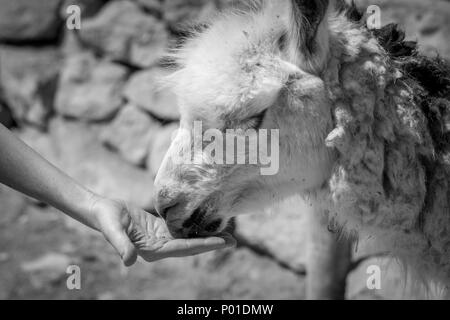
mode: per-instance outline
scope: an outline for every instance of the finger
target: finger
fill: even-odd
[[[125,266],[131,266],[136,262],[137,258],[137,251],[135,247],[130,240],[127,234],[123,228],[112,227],[105,230],[104,235],[107,240],[115,249],[121,257],[123,261]]]
[[[130,267],[130,266],[134,265],[137,260],[137,255],[138,257],[137,250],[133,244],[128,240],[126,246],[124,254],[122,255],[122,259],[126,267]]]
[[[225,240],[220,238],[216,239],[210,239],[206,240],[206,241],[202,239],[188,240],[183,239],[171,240],[165,243],[159,249],[147,250],[140,250],[139,255],[144,258],[148,262],[152,262],[163,259],[167,258],[171,258],[191,256],[215,250],[221,249],[226,247]]]
[[[138,254],[147,261],[150,262],[172,257],[180,257],[191,256],[204,253],[215,250],[223,249],[228,247],[232,247],[236,246],[236,240],[229,234],[223,234],[218,237],[203,238],[191,239],[179,239],[173,240],[165,239],[155,242],[150,246],[147,244],[139,248]]]
[[[158,252],[160,254],[164,257],[179,257],[190,256],[208,252],[211,251],[225,248],[231,245],[226,239],[217,237],[209,237],[211,238],[197,239],[178,239],[167,242]]]
[[[225,240],[225,245],[228,247],[236,247],[237,243],[236,239],[230,234],[226,233],[220,235],[219,236]]]

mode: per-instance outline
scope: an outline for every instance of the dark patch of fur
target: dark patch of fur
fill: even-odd
[[[395,24],[389,24],[378,30],[371,30],[373,35],[388,54],[396,67],[403,72],[403,80],[414,90],[416,102],[421,108],[428,122],[428,128],[432,138],[435,154],[434,158],[422,156],[420,160],[426,172],[426,184],[427,194],[423,209],[417,221],[417,229],[423,230],[425,222],[425,216],[435,201],[434,194],[441,178],[438,173],[449,165],[443,163],[450,158],[450,63],[439,56],[432,58],[421,55],[418,51],[417,42],[405,41],[405,33]],[[363,16],[353,3],[349,5],[344,4],[344,11],[348,19],[363,26]],[[389,188],[388,181],[384,178],[385,188]]]
[[[337,9],[338,13],[345,13],[345,15],[350,21],[358,23],[362,21],[363,15],[357,7],[354,1],[349,5],[343,0],[338,0],[337,3]]]
[[[212,233],[217,231],[221,225],[222,221],[221,219],[217,219],[207,225],[205,228],[205,231],[209,233]]]
[[[416,98],[424,113],[427,118],[431,135],[433,139],[435,149],[437,156],[450,153],[450,66],[449,62],[439,57],[432,58],[424,56],[418,53],[417,43],[412,41],[406,41],[404,32],[398,28],[397,24],[390,24],[378,29],[370,30],[374,36],[390,56],[392,60],[396,65],[404,74],[404,80],[411,84],[417,93]],[[364,16],[354,3],[350,4],[340,1],[340,10],[345,12],[347,18],[356,23],[362,22]]]
[[[405,33],[401,30],[399,30],[397,24],[389,24],[380,29],[374,29],[372,32],[384,49],[389,53],[391,57],[398,59],[412,57],[417,54],[417,43],[412,41],[405,41]]]
[[[296,28],[300,31],[301,45],[300,50],[305,53],[314,54],[316,46],[315,40],[320,25],[326,13],[329,2],[328,0],[317,0],[313,1],[299,0],[292,0],[292,12],[294,20],[296,23]]]
[[[417,51],[417,45],[413,42],[404,41],[404,33],[398,30],[397,26],[393,25],[389,25],[374,33],[380,43],[390,55],[392,59],[404,74],[404,80],[410,83],[416,93],[416,100],[424,113],[428,121],[428,126],[433,140],[435,151],[438,156],[448,153],[450,149],[450,64],[445,60],[439,57],[432,58],[420,55]]]

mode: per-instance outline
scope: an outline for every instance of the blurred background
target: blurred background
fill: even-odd
[[[184,35],[182,25],[191,21],[199,23],[212,12],[230,6],[231,0],[0,0],[0,121],[41,154],[83,184],[103,195],[120,198],[146,208],[150,206],[154,178],[179,118],[174,97],[170,92],[156,90],[155,80],[166,72],[162,66],[161,57],[166,47]],[[138,263],[128,270],[122,266],[120,260],[101,236],[44,205],[27,198],[5,187],[0,187],[0,299],[304,299],[306,272],[305,221],[300,200],[292,199],[266,214],[239,218],[236,222],[236,234],[240,240],[238,248],[190,258],[167,260],[150,264]],[[382,24],[397,22],[405,28],[409,39],[419,40],[422,53],[450,58],[450,1],[436,0],[365,0],[355,2],[364,8],[371,4],[380,5]],[[353,258],[358,262],[348,276],[346,296],[350,299],[392,299],[437,298],[414,288],[394,261],[377,257],[360,243]],[[382,267],[382,290],[371,291],[366,288],[367,265],[376,264]],[[66,267],[74,264],[81,267],[81,290],[68,290],[66,286]],[[81,10],[81,30],[69,30],[66,21],[69,15],[66,8],[76,4]]]

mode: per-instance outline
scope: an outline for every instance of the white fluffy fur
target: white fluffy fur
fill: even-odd
[[[399,71],[389,64],[389,59],[377,42],[365,30],[350,23],[345,17],[331,13],[321,27],[317,40],[320,45],[320,55],[315,61],[306,61],[302,53],[295,51],[290,37],[287,50],[281,50],[278,44],[280,37],[290,31],[287,1],[279,1],[274,5],[256,1],[255,9],[244,12],[231,11],[215,17],[207,30],[194,36],[176,55],[181,68],[169,78],[178,96],[182,115],[181,126],[190,130],[193,120],[202,120],[210,127],[220,128],[230,114],[243,120],[264,110],[268,110],[262,127],[280,129],[280,172],[275,176],[261,176],[257,168],[250,166],[210,166],[174,165],[171,157],[191,148],[186,137],[179,135],[172,144],[158,175],[156,184],[158,190],[166,190],[175,197],[181,194],[187,200],[177,216],[169,218],[169,223],[182,223],[194,209],[206,201],[210,218],[221,216],[226,218],[242,213],[255,212],[279,199],[295,194],[310,195],[316,200],[315,207],[327,213],[343,227],[346,232],[355,232],[361,237],[373,237],[379,246],[399,256],[423,274],[443,282],[448,281],[450,271],[449,236],[433,237],[433,232],[444,232],[449,225],[448,212],[443,212],[449,196],[444,193],[426,221],[425,230],[416,228],[426,195],[424,171],[418,160],[419,155],[432,157],[431,139],[425,128],[424,117],[413,103],[413,91],[397,77]],[[391,194],[386,194],[382,181],[386,174],[393,185]]]

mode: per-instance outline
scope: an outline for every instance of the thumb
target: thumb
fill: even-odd
[[[122,232],[121,236],[123,242],[124,242],[122,250],[118,252],[120,254],[125,266],[128,267],[132,266],[137,260],[137,251],[136,247],[132,243],[129,238],[125,233],[126,232]]]
[[[137,250],[129,238],[125,230],[121,229],[111,229],[105,233],[105,237],[115,249],[121,257],[124,263],[124,265],[128,267],[133,265],[137,259]]]

